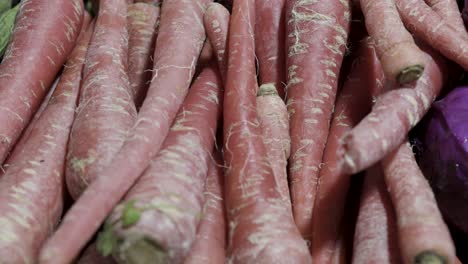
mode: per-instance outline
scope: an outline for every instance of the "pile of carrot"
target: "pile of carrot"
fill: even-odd
[[[418,166],[408,136],[450,81],[468,68],[468,35],[456,0],[240,0],[224,1],[202,0],[22,0],[1,5],[0,14],[0,39],[8,44],[0,64],[0,252],[0,263],[24,264],[175,263],[460,263],[449,229],[440,212],[431,187]]]

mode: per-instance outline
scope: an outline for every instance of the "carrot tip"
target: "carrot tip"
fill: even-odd
[[[398,74],[397,79],[400,84],[404,84],[412,82],[420,78],[421,77],[424,70],[424,66],[422,65],[413,65],[404,69]]]
[[[432,251],[424,251],[415,257],[414,262],[414,264],[444,264],[448,263],[447,259]]]
[[[154,263],[169,263],[169,260],[167,252],[155,242],[148,239],[143,238],[131,242],[132,244],[127,247],[122,251],[116,254],[118,258],[122,258],[126,263],[131,264]]]
[[[259,88],[257,95],[257,97],[261,96],[278,95],[278,93],[274,83],[268,83],[266,84],[262,84]]]

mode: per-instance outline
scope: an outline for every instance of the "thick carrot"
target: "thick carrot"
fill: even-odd
[[[122,145],[129,130],[134,124],[136,116],[136,110],[127,74],[127,59],[128,35],[126,24],[127,5],[125,0],[101,0],[98,14],[92,39],[86,55],[86,63],[83,70],[83,81],[77,113],[72,128],[67,156],[66,179],[68,190],[72,198],[76,200],[87,187],[111,161]]]
[[[319,168],[327,138],[332,111],[336,96],[337,82],[348,35],[350,19],[350,3],[346,0],[314,1],[307,0],[292,0],[286,2],[286,30],[287,38],[286,43],[287,55],[286,62],[288,75],[286,91],[288,111],[290,115],[291,153],[289,171],[291,194],[295,222],[304,238],[311,239],[313,205],[315,198]]]
[[[286,79],[285,62],[285,52],[284,48],[285,44],[285,0],[257,0],[256,3],[255,44],[256,54],[258,60],[259,72],[259,79],[261,84],[273,84],[276,88],[280,97],[285,98],[285,91],[284,87]]]
[[[290,145],[289,124],[287,108],[283,100],[278,94],[276,86],[272,83],[260,85],[257,95],[256,104],[257,114],[262,131],[263,140],[268,158],[269,159],[277,187],[276,187],[286,205],[290,208],[291,206],[291,202],[287,177],[287,161],[290,155]]]
[[[383,164],[385,179],[391,199],[395,208],[398,231],[399,243],[404,263],[454,263],[456,257],[454,245],[448,229],[437,206],[436,200],[429,184],[419,168],[409,143],[405,142],[395,151],[383,159]]]
[[[226,207],[229,224],[229,234],[228,257],[230,263],[311,263],[311,259],[305,242],[301,237],[293,221],[290,210],[284,203],[281,195],[277,190],[274,174],[270,164],[277,161],[269,160],[263,140],[262,130],[257,116],[256,107],[257,82],[255,68],[254,25],[255,17],[255,1],[249,0],[234,0],[232,14],[230,22],[228,63],[223,112],[224,122],[223,136],[226,167]]]
[[[383,83],[384,77],[380,63],[377,57],[373,46],[365,39],[361,44],[358,57],[354,60],[352,69],[346,80],[342,89],[338,95],[331,124],[327,143],[322,161],[323,164],[320,170],[319,177],[319,185],[314,207],[314,215],[312,227],[313,238],[312,243],[312,254],[314,263],[325,263],[329,262],[338,241],[339,237],[340,226],[343,220],[344,208],[349,185],[350,175],[340,173],[339,160],[337,153],[339,142],[344,134],[352,129],[371,109],[371,95],[370,91],[380,89],[376,87]]]
[[[224,263],[226,259],[226,254],[225,250],[227,237],[226,230],[226,214],[224,206],[224,173],[222,165],[222,160],[219,152],[215,150],[214,155],[214,159],[210,163],[208,175],[206,179],[204,197],[204,203],[203,210],[196,238],[186,259],[183,264],[199,264],[197,263],[213,264]]]
[[[116,264],[115,259],[114,261],[112,257],[104,257],[98,252],[97,248],[96,243],[93,243],[87,247],[83,254],[76,263],[77,264]]]
[[[358,264],[361,263],[378,263],[385,264],[402,263],[398,245],[398,243],[395,214],[390,198],[388,195],[384,179],[382,168],[379,163],[368,169],[365,176],[364,183],[354,239],[352,263]]]
[[[159,150],[173,120],[187,92],[193,76],[197,59],[200,53],[205,37],[202,20],[203,15],[209,0],[165,0],[161,10],[160,24],[154,59],[153,78],[145,100],[139,112],[136,123],[126,140],[122,148],[112,162],[88,188],[68,211],[61,225],[42,250],[40,260],[40,264],[66,263],[72,260],[96,231],[107,216],[149,164],[150,160]]]
[[[397,148],[405,139],[407,134],[411,128],[415,126],[426,112],[441,90],[444,82],[447,76],[446,72],[445,61],[436,53],[424,48],[427,60],[425,70],[421,78],[413,84],[396,89],[390,88],[383,88],[387,91],[378,96],[371,112],[359,124],[343,137],[340,147],[340,156],[341,168],[344,173],[352,174],[365,169],[380,160],[390,152]]]
[[[420,78],[424,69],[425,58],[424,54],[415,43],[414,39],[404,26],[399,16],[394,0],[360,0],[360,5],[365,17],[366,28],[369,34],[375,41],[377,54],[381,62],[385,75],[388,80],[402,84],[412,82]]]
[[[133,94],[133,96],[136,106],[139,107],[144,99],[149,82],[151,79],[151,75],[152,62],[151,55],[154,54],[154,48],[157,35],[157,29],[159,21],[159,17],[160,7],[152,4],[144,3],[136,3],[128,6],[127,16],[128,22],[129,39],[128,44],[128,65],[129,79]]]
[[[82,67],[87,47],[92,31],[90,30],[81,36],[76,47],[72,52],[55,91],[46,107],[25,140],[21,148],[17,148],[7,161],[7,169],[0,179],[0,207],[2,211],[0,235],[0,253],[3,263],[36,263],[40,248],[47,237],[56,226],[62,213],[64,187],[64,169],[66,150],[71,125],[73,121],[75,107],[79,91]]]
[[[217,125],[221,115],[221,89],[222,83],[218,74],[216,64],[212,64],[203,70],[192,86],[167,137],[161,150],[140,178],[130,190],[123,201],[109,218],[98,245],[105,254],[109,254],[106,248],[110,242],[116,241],[115,248],[111,248],[115,258],[125,263],[147,263],[153,259],[157,263],[180,263],[185,259],[196,236],[196,232],[203,206],[203,192],[211,154],[213,150]],[[128,223],[126,218],[129,210],[136,210],[140,216],[134,222]],[[113,241],[105,236],[114,236]]]
[[[82,0],[71,0],[67,1],[59,0],[44,1],[40,0],[26,0],[21,2],[20,10],[17,16],[15,27],[10,44],[0,65],[0,164],[4,161],[9,151],[14,145],[40,104],[69,54],[74,46],[82,25],[84,9]]]
[[[434,11],[421,0],[395,0],[401,18],[406,27],[418,38],[423,40],[441,53],[446,57],[460,65],[466,70],[468,70],[468,38],[466,33],[460,33],[452,27],[448,25],[446,21],[442,20]]]
[[[208,7],[204,16],[204,26],[206,31],[207,37],[211,44],[214,50],[223,81],[225,81],[226,77],[227,55],[226,48],[228,31],[230,15],[228,10],[225,7],[218,3],[211,3]]]
[[[458,32],[462,34],[466,34],[466,30],[464,26],[463,20],[459,9],[456,0],[425,0],[426,3],[439,15],[441,19],[447,21],[445,22]]]

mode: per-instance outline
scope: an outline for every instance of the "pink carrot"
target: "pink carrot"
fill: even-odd
[[[211,264],[215,264],[224,263],[226,259],[226,254],[225,250],[227,237],[226,230],[226,214],[224,206],[224,172],[221,164],[222,160],[218,151],[214,152],[215,157],[210,163],[208,174],[205,185],[204,200],[204,205],[200,223],[198,227],[196,238],[192,246],[189,254],[183,264],[196,264],[200,263]]]
[[[107,167],[101,172],[99,177],[92,183],[68,211],[63,221],[58,229],[45,245],[40,256],[40,264],[66,263],[71,261],[80,251],[97,230],[102,222],[130,188],[149,164],[152,157],[158,153],[181,104],[187,92],[193,76],[197,59],[200,53],[205,37],[202,21],[202,17],[209,0],[165,0],[161,10],[160,26],[155,51],[153,73],[153,78],[146,97],[138,115],[136,123],[129,133],[122,148]]]
[[[147,263],[154,258],[157,263],[180,263],[185,259],[196,236],[196,230],[202,213],[204,184],[207,176],[210,157],[213,150],[218,121],[221,115],[221,88],[222,84],[215,63],[205,68],[192,86],[167,137],[161,150],[140,178],[129,191],[121,204],[114,211],[110,217],[98,243],[103,253],[110,254],[106,248],[111,241],[106,236],[112,235],[117,242],[115,248],[111,248],[114,257],[122,263]],[[140,215],[136,221],[128,223],[126,219],[130,210],[138,210]]]
[[[71,0],[67,1],[59,0],[44,1],[40,0],[23,0],[21,4],[11,41],[0,66],[0,164],[4,161],[8,153],[18,139],[39,106],[62,66],[74,46],[82,25],[84,9],[82,0]]]
[[[319,185],[314,207],[314,216],[312,226],[313,239],[312,242],[312,254],[314,263],[328,263],[334,252],[339,236],[340,226],[343,220],[345,201],[349,185],[350,175],[340,173],[339,162],[339,158],[337,152],[341,138],[345,133],[349,131],[370,111],[371,105],[370,91],[378,89],[377,86],[383,83],[384,78],[382,69],[373,47],[368,41],[364,40],[361,44],[358,57],[354,60],[353,67],[345,82],[343,87],[338,96],[326,146],[319,175]]]
[[[466,30],[463,21],[462,16],[457,4],[457,0],[424,0],[440,17],[443,20],[454,29],[458,32],[462,34],[466,34]]]
[[[279,95],[275,86],[273,83],[269,83],[261,85],[257,93],[256,106],[258,118],[262,129],[262,135],[268,158],[270,161],[278,191],[286,205],[290,208],[291,206],[291,202],[287,177],[287,163],[290,153],[290,145],[289,124],[287,108],[283,100]]]
[[[455,62],[461,66],[466,70],[468,70],[468,38],[466,32],[463,34],[448,25],[446,21],[442,20],[434,11],[421,0],[395,0],[401,18],[406,27],[417,37],[425,41],[449,59]]]
[[[76,263],[77,264],[116,264],[115,259],[114,261],[112,257],[104,257],[98,252],[97,248],[96,243],[92,243],[84,252],[83,254]]]
[[[257,0],[256,3],[255,44],[256,54],[259,66],[259,79],[261,84],[267,84],[272,83],[276,88],[280,97],[285,98],[285,92],[284,87],[286,79],[285,60],[285,52],[284,48],[285,44],[285,0]]]
[[[160,7],[155,5],[144,3],[137,3],[129,5],[127,13],[129,37],[128,46],[128,68],[130,85],[132,90],[135,103],[138,108],[144,99],[149,81],[151,80],[151,73],[152,61],[151,57],[154,52],[154,48],[157,35],[157,31],[159,20]]]
[[[225,7],[218,3],[211,3],[208,7],[204,16],[204,25],[208,39],[215,52],[218,63],[219,68],[224,82],[226,78],[226,71],[227,64],[226,54],[227,56],[226,47],[227,39],[229,23],[230,16],[229,12]]]
[[[368,170],[365,176],[364,183],[354,239],[352,263],[373,263],[386,264],[401,263],[401,259],[399,251],[398,244],[395,214],[390,198],[387,192],[381,165],[377,164]]]
[[[315,1],[291,0],[286,2],[286,48],[287,83],[286,91],[288,111],[290,116],[291,154],[289,162],[289,171],[291,194],[295,222],[304,238],[311,240],[313,206],[315,198],[319,168],[327,138],[332,111],[334,105],[337,87],[337,82],[348,36],[350,17],[350,2],[345,0]]]
[[[424,69],[425,58],[424,54],[415,43],[414,39],[404,26],[399,16],[394,0],[361,0],[360,5],[365,17],[366,28],[369,34],[375,41],[377,54],[381,62],[386,78],[394,82],[402,84],[412,82],[420,78]]]
[[[103,169],[109,164],[122,145],[129,129],[133,126],[136,116],[136,110],[133,100],[127,74],[127,62],[128,34],[126,26],[127,5],[124,0],[101,0],[98,14],[92,39],[86,55],[86,63],[83,70],[83,81],[77,113],[72,128],[67,156],[66,181],[69,192],[72,198],[76,200],[91,182],[95,180]]]
[[[454,263],[456,257],[455,252],[455,248],[448,229],[437,206],[436,200],[429,184],[419,168],[409,143],[405,142],[395,151],[383,159],[383,166],[385,175],[385,179],[391,199],[395,208],[397,220],[399,242],[404,263]]]
[[[396,148],[404,141],[409,130],[416,125],[429,108],[431,104],[440,92],[446,78],[445,62],[437,53],[424,49],[427,59],[426,68],[421,78],[413,84],[396,89],[386,88],[387,91],[378,96],[371,112],[358,125],[345,135],[340,145],[340,156],[341,168],[345,173],[352,174],[360,171],[374,164]]]
[[[255,1],[249,0],[234,0],[232,16],[230,21],[228,65],[224,99],[223,126],[224,151],[226,166],[226,209],[228,213],[229,229],[228,258],[230,263],[311,263],[311,259],[305,242],[301,237],[293,221],[290,210],[284,203],[281,195],[277,190],[274,174],[271,167],[271,162],[268,158],[256,109],[256,95],[258,90],[255,67],[254,27],[255,15]]]
[[[64,180],[64,169],[66,150],[71,125],[73,121],[75,107],[79,91],[82,67],[87,47],[92,31],[90,30],[81,36],[77,45],[72,52],[55,91],[46,107],[31,129],[21,148],[16,149],[7,161],[7,169],[0,179],[0,207],[2,211],[0,235],[0,254],[2,258],[2,263],[36,263],[39,252],[42,244],[58,223],[63,208]]]

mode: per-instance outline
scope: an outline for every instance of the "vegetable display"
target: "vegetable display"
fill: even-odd
[[[263,263],[336,264],[355,263],[451,264],[468,263],[465,247],[468,240],[468,47],[468,1],[442,0],[18,0],[0,0],[0,245],[0,264],[134,264]]]

